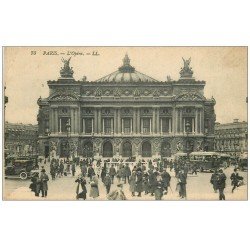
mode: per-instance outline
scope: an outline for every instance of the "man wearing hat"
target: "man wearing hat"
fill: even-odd
[[[232,173],[230,177],[231,181],[231,185],[233,186],[232,190],[232,194],[236,188],[237,187],[239,187],[240,179],[241,181],[242,177],[240,177],[238,173],[238,169],[236,168],[235,168],[233,173]]]
[[[224,174],[222,169],[220,169],[218,175],[218,180],[217,185],[219,192],[219,200],[225,200],[225,196],[224,191],[226,184],[226,178],[227,178],[225,174]]]
[[[42,197],[47,197],[48,189],[48,183],[47,183],[49,179],[47,174],[46,173],[45,169],[42,169],[41,172],[40,178],[41,188],[40,186],[42,193]]]
[[[103,182],[106,188],[107,195],[108,194],[109,194],[112,181],[110,176],[109,173],[106,173],[106,176],[103,178]]]

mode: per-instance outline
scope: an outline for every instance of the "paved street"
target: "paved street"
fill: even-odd
[[[30,180],[23,181],[15,178],[5,180],[5,185],[4,187],[5,191],[4,200],[9,200],[75,200],[76,194],[75,192],[77,184],[75,182],[76,177],[69,176],[60,178],[53,181],[50,179],[48,183],[49,187],[48,196],[47,198],[37,197],[29,190]],[[187,182],[187,200],[218,200],[218,193],[214,193],[212,186],[209,181],[210,181],[211,173],[198,173],[198,175],[188,175]],[[247,172],[240,172],[240,175],[244,177],[245,185],[238,187],[232,195],[231,191],[232,187],[231,186],[230,176],[233,171],[233,168],[228,168],[224,171],[227,177],[227,183],[225,191],[226,200],[247,200]],[[171,188],[168,193],[169,194],[163,196],[163,200],[179,200],[178,193],[175,189],[177,182],[173,171],[169,173],[172,176],[171,181]],[[132,197],[129,189],[129,185],[125,184],[123,189],[128,200],[154,200],[154,196],[142,194],[142,197]],[[100,196],[96,200],[106,200],[106,190],[100,178],[99,181],[99,188]],[[94,200],[88,196],[90,190],[90,186],[88,182],[87,187],[88,192],[87,195],[87,200]],[[115,189],[118,182],[115,177],[115,183],[111,187],[111,191]],[[80,168],[77,166],[76,176],[80,173]],[[47,172],[48,174],[48,166],[46,166]]]

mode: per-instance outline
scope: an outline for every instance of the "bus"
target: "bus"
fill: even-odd
[[[238,165],[240,170],[243,171],[247,171],[248,169],[248,155],[249,154],[246,153],[242,154],[239,158],[239,160]]]
[[[222,162],[220,156],[220,154],[216,152],[193,152],[191,153],[190,153],[189,157],[191,165],[196,165],[196,167],[201,171],[199,172],[207,171],[212,172],[213,170],[218,168],[221,167]]]

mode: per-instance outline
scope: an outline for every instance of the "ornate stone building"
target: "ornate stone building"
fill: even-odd
[[[8,155],[13,156],[24,156],[33,155],[37,153],[38,131],[38,126],[29,124],[13,123],[5,122],[5,151]]]
[[[240,123],[238,119],[233,119],[235,120],[231,123],[222,124],[218,123],[215,124],[215,150],[219,152],[221,152],[232,155],[233,156],[237,156],[237,157],[244,153],[248,152],[248,125],[246,121],[241,122]]]
[[[215,100],[204,98],[205,81],[195,81],[189,59],[184,61],[184,65],[180,72],[180,79],[176,81],[171,80],[169,76],[166,81],[159,81],[137,71],[131,65],[127,54],[123,60],[123,65],[116,71],[95,81],[87,81],[85,76],[82,81],[76,81],[73,77],[73,69],[69,65],[70,60],[63,60],[64,64],[60,71],[60,76],[58,80],[48,81],[50,93],[48,98],[39,98],[38,102],[39,108],[38,120],[39,128],[39,150],[41,155],[47,156],[52,152],[61,157],[65,157],[68,151],[72,155],[103,157],[127,157],[131,156],[148,157],[170,156],[178,151],[213,150],[214,142],[214,126],[216,117],[214,110]]]

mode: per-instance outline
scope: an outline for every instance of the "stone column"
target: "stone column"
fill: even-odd
[[[52,114],[53,110],[54,109],[50,108],[49,117],[49,129],[51,133],[52,131]]]
[[[153,108],[153,112],[152,125],[152,132],[155,133],[156,133],[157,128],[156,127],[156,108]]]
[[[102,119],[101,112],[101,108],[98,108],[98,120],[97,118],[98,124],[98,133],[105,132],[103,131],[102,130]]]
[[[51,108],[51,131],[49,132],[54,133],[54,108]]]
[[[94,108],[94,132],[95,134],[98,133],[98,112],[97,108]]]
[[[201,133],[204,133],[204,109],[201,109]]]
[[[156,133],[159,133],[160,131],[160,109],[158,108],[156,108]]]
[[[195,132],[197,135],[198,131],[198,111],[196,107],[195,112]]]
[[[172,131],[175,135],[176,133],[176,109],[177,108],[173,107],[172,116],[172,121],[173,127]]]
[[[180,112],[180,132],[183,132],[183,120],[182,122],[183,118],[182,120],[182,114],[183,110],[181,107]]]
[[[133,111],[133,126],[132,130],[133,129],[132,131],[135,135],[137,133],[136,122],[136,117],[137,119],[136,112],[136,108],[134,108]]]
[[[118,129],[117,133],[120,134],[121,132],[121,110],[119,107],[118,109],[117,112],[118,110],[117,119],[118,119],[117,122],[118,126],[117,124]]]
[[[71,125],[70,123],[71,127],[71,132],[73,135],[74,131],[75,124],[74,117],[74,109],[72,108],[70,109],[71,117],[70,115],[71,119]]]
[[[114,134],[117,134],[117,109],[114,109]]]
[[[85,134],[85,119],[83,117],[82,122],[82,133]]]
[[[141,109],[137,108],[137,132],[138,134],[143,131],[140,130],[140,118],[141,120],[140,115],[140,110]]]
[[[55,109],[55,133],[58,133],[58,109]]]
[[[79,112],[78,114],[79,109],[77,107],[75,110],[75,114],[74,112],[75,116],[75,132],[77,135],[80,131],[79,130]]]

